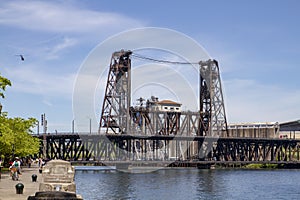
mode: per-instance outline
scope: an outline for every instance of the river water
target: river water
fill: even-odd
[[[244,200],[255,199],[300,199],[300,170],[257,170],[231,169],[217,169],[213,170],[185,168],[186,169],[163,169],[147,173],[126,173],[114,170],[110,171],[86,171],[76,170],[75,180],[77,187],[77,193],[82,195],[85,200],[116,199],[162,199],[166,200],[187,199],[213,199],[217,200],[232,199]]]

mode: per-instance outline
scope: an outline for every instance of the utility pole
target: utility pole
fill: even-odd
[[[92,129],[91,126],[91,117],[89,120],[89,130],[91,135],[92,130],[90,129]]]
[[[74,134],[74,124],[75,126],[74,122],[74,118],[72,121],[72,134]]]
[[[41,125],[43,128],[43,158],[46,159],[46,151],[47,143],[46,138],[47,126],[47,122],[46,118],[45,113],[41,115]]]
[[[36,123],[37,127],[37,135],[39,135],[39,125],[40,127],[39,122],[37,119],[37,125]]]

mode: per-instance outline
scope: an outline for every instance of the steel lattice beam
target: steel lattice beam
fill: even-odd
[[[129,57],[132,51],[121,51],[113,53],[111,60],[108,76],[105,92],[105,95],[103,103],[101,117],[100,121],[99,132],[101,132],[101,129],[104,128],[105,133],[116,134],[123,134],[129,132],[129,125],[130,121],[129,114],[131,91],[131,60]]]
[[[227,124],[220,77],[218,63],[214,60],[210,60],[203,62],[199,62],[200,80],[199,86],[200,92],[200,111],[188,113],[150,111],[148,107],[131,107],[130,103],[131,89],[131,51],[119,51],[112,54],[102,109],[99,131],[100,132],[104,129],[104,134],[129,134],[134,135],[138,134],[151,135],[175,135],[179,134],[184,135],[211,136],[222,136],[227,133]]]
[[[127,160],[128,161],[135,161],[139,160],[148,161],[168,161],[179,160],[189,162],[193,160],[217,162],[222,163],[230,162],[235,163],[243,162],[254,163],[260,163],[271,162],[275,163],[288,162],[300,162],[300,140],[264,139],[238,138],[218,138],[197,136],[176,136],[159,135],[155,136],[139,135],[89,135],[85,134],[79,135],[69,135],[47,135],[47,147],[46,151],[47,159],[61,159],[73,161],[119,161]],[[197,144],[208,147],[205,149],[200,149],[192,145]],[[189,146],[183,152],[181,148],[184,145]],[[174,149],[174,156],[170,153]],[[196,155],[204,155],[202,158]],[[200,150],[206,152],[199,152]],[[39,153],[42,155],[42,151]]]

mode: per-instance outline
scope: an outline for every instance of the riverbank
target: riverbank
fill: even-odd
[[[27,167],[22,168],[22,176],[21,174],[18,181],[13,181],[11,177],[10,176],[8,171],[2,171],[0,182],[0,200],[27,200],[28,196],[33,195],[38,191],[39,187],[39,183],[42,182],[42,175],[38,173],[40,172],[38,170],[38,166],[34,164],[31,168],[27,168]],[[23,194],[16,194],[16,190],[15,186],[19,183],[21,183],[24,185]],[[37,175],[37,182],[32,182],[32,177],[33,173]]]

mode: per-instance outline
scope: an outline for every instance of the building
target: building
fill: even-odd
[[[229,124],[228,127],[228,133],[229,137],[233,137],[250,138],[278,138],[279,136],[279,126],[278,122],[266,122],[262,123],[243,123]]]
[[[148,109],[154,111],[171,112],[181,112],[181,106],[182,104],[175,102],[171,100],[163,100],[159,101],[157,97],[152,96],[151,99],[147,100],[147,108],[150,108]]]
[[[296,121],[292,121],[281,123],[280,124],[280,131],[279,138],[286,139],[300,139],[300,120],[294,120]]]

